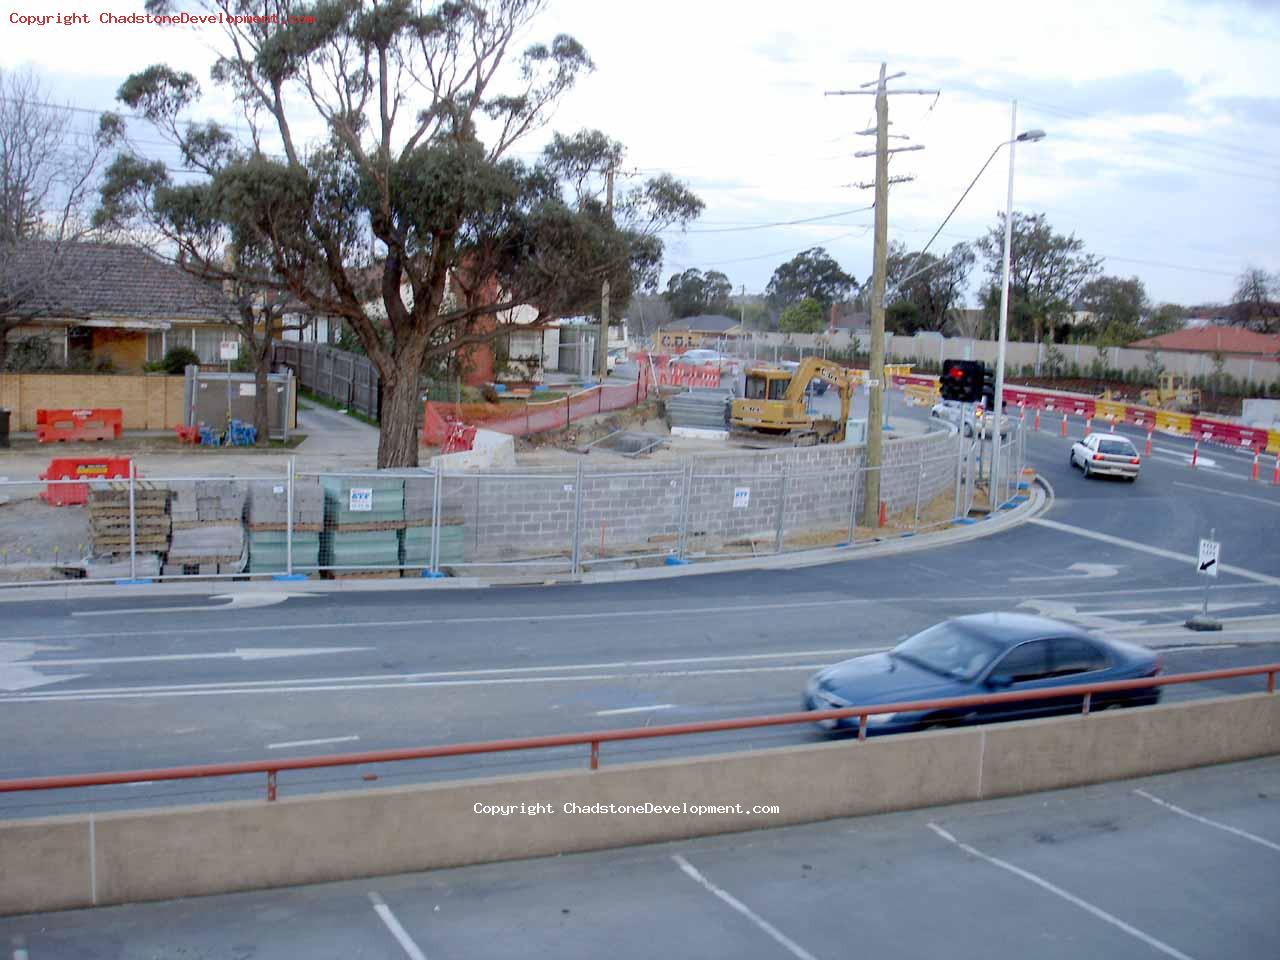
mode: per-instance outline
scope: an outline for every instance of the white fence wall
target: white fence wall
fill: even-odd
[[[886,335],[886,358],[902,362],[942,362],[947,359],[975,359],[991,364],[995,363],[997,344],[993,341],[943,337],[926,332],[913,337]],[[739,343],[738,352],[748,357],[771,358],[774,347],[803,348],[807,351],[846,350],[853,346],[865,353],[870,349],[870,335],[839,331],[834,334],[751,333]],[[1227,357],[1222,372],[1235,378],[1263,384],[1280,383],[1280,361]],[[1158,351],[1158,360],[1168,372],[1193,376],[1208,376],[1214,373],[1213,354]],[[1030,366],[1042,371],[1048,346],[1044,344],[1009,342],[1006,346],[1006,364],[1014,368]],[[1149,354],[1147,350],[1115,347],[1107,349],[1106,366],[1111,369],[1128,370],[1147,369]],[[1057,348],[1067,366],[1074,364],[1085,375],[1098,357],[1099,348],[1081,344],[1059,344]]]

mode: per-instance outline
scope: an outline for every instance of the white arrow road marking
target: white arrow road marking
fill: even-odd
[[[361,738],[357,735],[330,737],[268,744],[267,749],[272,750],[346,742],[357,741]]]
[[[210,599],[230,601],[222,604],[167,607],[150,607],[73,612],[72,616],[79,617],[112,616],[158,613],[180,613],[220,611],[235,609],[247,609],[277,605],[291,598],[317,596],[317,594],[301,592],[277,592],[256,591],[242,593],[215,595]]]
[[[86,658],[30,661],[21,665],[39,668],[59,666],[108,665],[120,663],[179,661],[209,659],[237,659],[248,661],[363,651],[370,647],[329,647],[325,648],[237,648],[229,652],[133,656],[102,658]]]
[[[85,676],[85,674],[73,674],[61,676],[48,676],[28,666],[9,663],[0,663],[0,690],[14,692],[76,679]]]
[[[1101,614],[1078,611],[1076,605],[1062,601],[1042,599],[1028,599],[1017,605],[1021,608],[1033,609],[1039,615],[1055,619],[1072,621],[1095,629],[1113,629],[1125,625],[1126,621],[1117,620]]]
[[[1148,627],[1145,622],[1117,621],[1114,617],[1185,612],[1202,609],[1202,604],[1191,603],[1151,607],[1086,611],[1078,610],[1074,604],[1053,600],[1033,600],[1022,601],[1019,606],[1032,608],[1042,615],[1076,622],[1092,627],[1109,630],[1134,629]],[[1223,603],[1209,604],[1210,611],[1260,606],[1261,602]],[[1158,630],[1169,625],[1156,624],[1153,628]]]
[[[1108,564],[1094,563],[1073,563],[1066,569],[1077,573],[1069,573],[1047,576],[1023,577],[1012,577],[1008,578],[1010,582],[1023,582],[1069,580],[1078,580],[1111,577],[1118,575],[1119,568]]]
[[[219,659],[239,659],[246,662],[260,660],[352,652],[371,649],[367,647],[331,647],[327,648],[238,648],[229,652],[99,658],[78,658],[28,661],[22,662],[0,659],[0,690],[12,692],[77,679],[87,675],[81,673],[56,676],[50,676],[40,671],[49,668],[54,668],[111,665],[119,663],[161,662]],[[0,650],[0,654],[10,654],[13,650]]]

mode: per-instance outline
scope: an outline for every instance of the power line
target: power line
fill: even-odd
[[[737,232],[814,223],[874,209],[874,204],[862,207],[812,217],[783,221],[758,223],[747,225],[709,229],[692,229],[681,231],[687,233],[716,233]]]
[[[745,257],[716,261],[701,261],[697,264],[675,264],[672,269],[691,266],[714,266],[753,261],[782,256],[794,256],[810,248],[809,246],[794,248]],[[864,236],[871,230],[871,226],[867,226],[863,229],[851,231],[825,240],[824,243],[832,243],[855,236]]]

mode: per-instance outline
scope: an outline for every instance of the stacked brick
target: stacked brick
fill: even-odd
[[[166,562],[161,571],[166,575],[201,575],[239,573],[244,572],[248,559],[248,545],[243,524],[246,499],[246,488],[243,482],[230,479],[176,482],[171,485],[173,495],[171,507],[173,532]]]
[[[288,534],[288,492],[284,481],[251,481],[248,488],[246,521],[249,555],[247,571],[252,573],[281,572],[287,569]],[[292,535],[293,569],[299,572],[313,571],[320,565],[320,536],[324,528],[324,492],[317,480],[297,480],[294,485]]]
[[[323,477],[320,482],[324,490],[324,528],[320,542],[321,566],[335,568],[324,572],[331,577],[357,576],[376,574],[399,576],[402,532],[405,526],[405,504],[404,481],[400,479],[369,477]]]

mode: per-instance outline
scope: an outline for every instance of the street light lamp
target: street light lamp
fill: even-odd
[[[993,403],[993,411],[988,411],[995,425],[991,432],[993,438],[989,493],[989,508],[993,513],[1000,505],[997,496],[1000,479],[1000,468],[1001,430],[1003,411],[1004,370],[1006,353],[1013,204],[1013,193],[1016,144],[1020,142],[1035,142],[1043,139],[1046,135],[1042,129],[1033,129],[1017,134],[1016,101],[1012,101],[1011,115],[1011,139],[1006,143],[1009,147],[1009,171],[1006,210],[1000,312]]]

